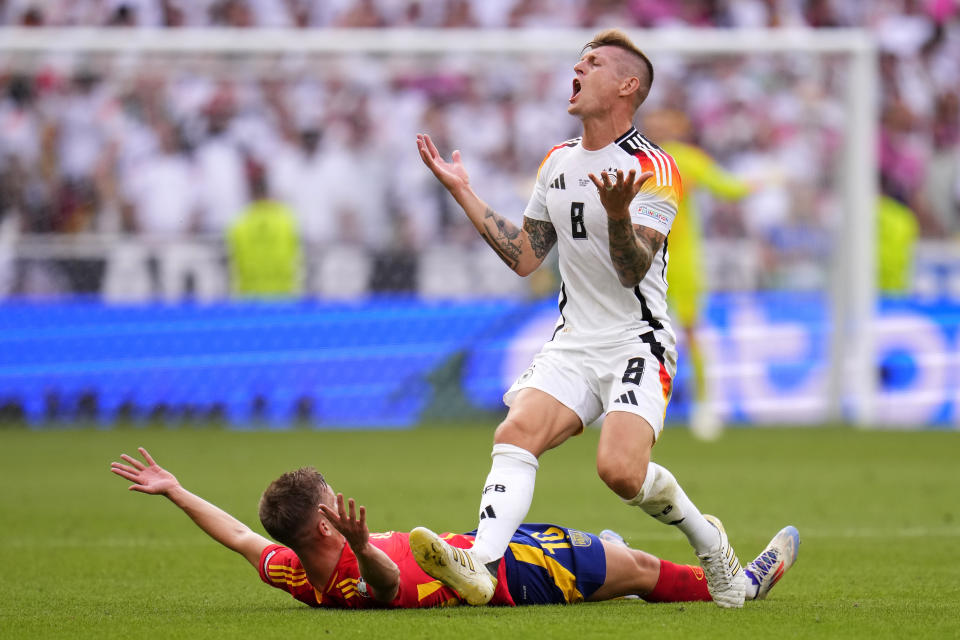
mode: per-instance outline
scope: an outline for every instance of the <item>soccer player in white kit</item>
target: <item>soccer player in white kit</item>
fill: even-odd
[[[583,136],[555,146],[543,160],[521,229],[491,209],[472,189],[458,150],[445,161],[427,134],[417,135],[421,159],[458,202],[486,242],[521,277],[532,273],[556,244],[562,281],[559,297],[560,316],[554,335],[503,397],[510,410],[495,432],[491,469],[483,488],[475,547],[467,551],[453,548],[427,529],[413,529],[410,542],[423,569],[456,590],[471,604],[485,604],[494,592],[495,580],[485,565],[495,567],[531,504],[539,455],[576,435],[605,412],[597,454],[598,475],[620,498],[664,523],[676,526],[687,536],[701,562],[712,598],[722,607],[742,607],[748,584],[719,520],[700,513],[668,470],[650,461],[652,446],[661,432],[676,366],[675,337],[668,320],[666,301],[667,238],[682,192],[679,174],[671,157],[639,133],[632,125],[635,112],[646,97],[654,76],[651,63],[623,32],[613,29],[596,34],[576,65],[568,112],[582,120]]]

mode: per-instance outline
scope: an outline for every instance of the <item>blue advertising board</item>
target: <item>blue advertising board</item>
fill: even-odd
[[[287,426],[298,416],[319,427],[406,427],[417,423],[428,409],[443,404],[437,385],[458,387],[471,410],[503,411],[501,396],[551,333],[557,317],[556,301],[424,302],[413,298],[387,297],[349,304],[324,303],[108,306],[96,301],[10,302],[0,305],[0,406],[18,408],[32,425],[74,419],[85,406],[106,426],[125,413],[137,419],[160,412],[168,416],[221,414],[230,424]],[[726,294],[711,297],[700,336],[708,363],[709,401],[728,423],[809,424],[826,421],[830,332],[826,301],[817,294]],[[875,410],[881,422],[915,427],[960,424],[960,335],[960,304],[947,301],[883,300],[878,306],[875,333],[878,392]],[[680,335],[680,363],[667,420],[684,421],[689,413],[689,370]]]

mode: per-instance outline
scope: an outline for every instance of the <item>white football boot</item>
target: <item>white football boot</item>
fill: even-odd
[[[596,536],[601,540],[613,544],[629,548],[629,545],[626,543],[624,538],[618,533],[610,529],[604,529]]]
[[[722,435],[724,428],[723,423],[719,416],[707,402],[695,403],[690,418],[690,428],[691,432],[696,439],[707,442],[717,441]]]
[[[497,579],[486,569],[485,565],[474,559],[470,550],[457,548],[444,541],[432,531],[423,527],[417,527],[410,532],[409,542],[416,562],[424,572],[456,591],[468,604],[476,606],[487,604],[492,598],[497,585]]]
[[[767,546],[744,570],[747,580],[757,590],[754,599],[760,600],[764,599],[772,588],[793,565],[798,555],[800,542],[798,530],[792,526],[787,526],[780,530]]]
[[[708,588],[714,602],[722,608],[740,608],[744,605],[746,587],[745,578],[741,565],[733,549],[730,545],[722,523],[714,516],[705,514],[704,518],[718,529],[720,536],[720,542],[714,549],[706,553],[697,555],[704,570]]]

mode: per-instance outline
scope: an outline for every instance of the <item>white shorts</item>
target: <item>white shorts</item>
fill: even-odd
[[[591,424],[605,412],[622,411],[635,414],[645,419],[654,430],[654,439],[658,438],[663,428],[666,409],[671,395],[675,359],[663,363],[652,353],[650,345],[638,338],[614,342],[599,343],[589,338],[561,332],[554,339],[544,345],[531,364],[519,377],[502,397],[506,405],[510,406],[520,390],[533,387],[550,395],[575,412],[585,426]]]

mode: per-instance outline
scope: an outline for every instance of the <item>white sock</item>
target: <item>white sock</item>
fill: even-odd
[[[624,501],[629,505],[638,506],[646,513],[663,523],[677,526],[687,537],[697,554],[703,554],[715,548],[719,541],[719,532],[703,516],[681,488],[672,473],[656,463],[650,462],[642,488],[635,498]]]
[[[497,560],[503,556],[513,535],[526,516],[532,500],[538,463],[537,458],[527,450],[508,444],[495,444],[492,451],[492,466],[485,483],[481,501],[478,531],[473,548],[473,556],[483,564]]]

